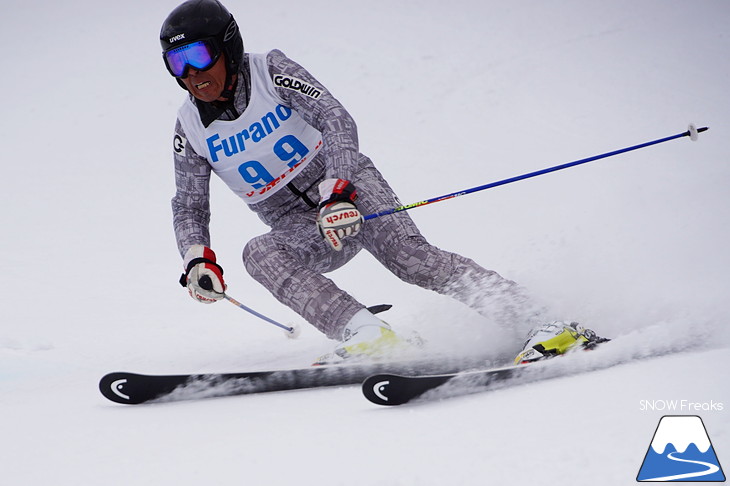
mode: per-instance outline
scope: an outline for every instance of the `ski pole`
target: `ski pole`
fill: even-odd
[[[364,221],[430,204],[435,203],[480,191],[534,177],[602,159],[665,142],[676,139],[688,136],[692,141],[696,141],[699,133],[703,132],[709,129],[708,127],[696,128],[694,124],[690,124],[689,128],[686,132],[644,143],[602,154],[555,166],[517,176],[502,180],[433,198],[367,215],[363,217]]]
[[[297,326],[287,326],[276,321],[252,309],[241,303],[235,299],[226,294],[224,294],[225,299],[236,306],[265,321],[278,327],[284,330],[288,338],[296,338],[300,333],[300,328]]]

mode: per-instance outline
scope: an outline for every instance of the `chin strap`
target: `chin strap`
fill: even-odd
[[[237,83],[237,76],[227,73],[225,84],[225,87],[221,94],[221,98],[225,100],[223,103],[232,103],[235,96],[235,92]]]
[[[245,91],[246,103],[246,107],[250,99],[250,90],[245,71],[245,69],[238,72],[239,76],[227,75],[225,83],[226,87],[220,95],[227,101],[215,101],[211,103],[207,103],[194,98],[194,102],[197,106],[201,121],[205,127],[208,127],[212,122],[216,120],[227,110],[232,109],[234,118],[240,116],[235,109],[235,94],[239,82],[244,82],[243,87]]]

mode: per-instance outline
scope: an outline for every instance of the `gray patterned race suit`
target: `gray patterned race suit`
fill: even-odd
[[[319,233],[316,223],[317,210],[313,205],[319,201],[318,184],[329,177],[353,181],[358,193],[357,208],[365,215],[402,205],[395,194],[368,157],[359,153],[355,123],[339,102],[306,70],[275,49],[266,55],[270,75],[285,74],[306,82],[319,91],[316,98],[290,88],[276,87],[277,94],[309,124],[321,132],[324,143],[322,150],[290,184],[264,200],[249,206],[272,230],[249,241],[243,252],[243,262],[248,272],[281,302],[291,308],[330,338],[339,339],[345,325],[354,314],[365,307],[323,275],[342,266],[364,248],[388,269],[404,281],[454,297],[507,328],[526,323],[531,313],[526,295],[516,284],[462,256],[441,250],[429,244],[421,234],[407,213],[401,212],[367,221],[359,235],[345,239],[342,252],[333,251]],[[211,168],[206,158],[196,153],[189,143],[178,119],[175,130],[175,168],[177,191],[172,201],[174,225],[179,250],[183,255],[194,243],[210,246],[209,223],[209,182]],[[249,64],[247,54],[236,88],[234,107],[217,116],[223,120],[236,119],[245,109],[250,98]]]

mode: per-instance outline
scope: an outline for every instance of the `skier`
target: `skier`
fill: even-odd
[[[465,257],[436,248],[428,243],[405,211],[363,222],[362,216],[402,205],[398,198],[368,157],[359,152],[356,124],[334,95],[306,70],[277,49],[264,54],[246,53],[237,23],[227,9],[216,0],[189,0],[173,10],[164,22],[160,35],[165,67],[189,95],[178,112],[173,141],[176,193],[172,201],[174,229],[185,272],[179,281],[198,302],[213,303],[225,297],[223,272],[209,241],[209,177],[214,171],[272,230],[247,242],[243,251],[243,264],[250,275],[281,301],[330,338],[338,341],[333,354],[342,358],[357,356],[381,356],[404,344],[406,340],[323,274],[342,266],[365,248],[385,267],[406,282],[452,296],[502,326],[512,329],[536,323],[541,318],[522,287]],[[580,341],[576,336],[564,349]]]

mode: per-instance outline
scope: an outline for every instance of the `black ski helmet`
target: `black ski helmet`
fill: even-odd
[[[227,63],[227,74],[229,78],[239,71],[243,60],[243,41],[237,24],[232,14],[217,0],[188,0],[177,7],[170,13],[163,23],[160,33],[160,41],[163,51],[163,57],[168,50],[203,39],[209,39],[215,42],[220,52],[224,53]],[[178,79],[178,83],[184,88],[184,84]]]

